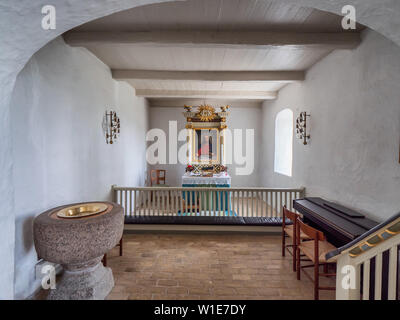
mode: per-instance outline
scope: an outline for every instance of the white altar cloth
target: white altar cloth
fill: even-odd
[[[223,172],[219,174],[215,174],[211,177],[206,177],[191,175],[191,173],[187,172],[182,176],[182,186],[189,185],[197,185],[195,184],[202,185],[225,185],[230,186],[231,184],[231,178],[228,173],[224,172]]]

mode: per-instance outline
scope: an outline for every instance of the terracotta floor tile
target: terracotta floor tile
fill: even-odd
[[[281,256],[281,236],[250,234],[162,234],[141,233],[124,235],[124,257],[118,257],[118,248],[113,249],[108,255],[108,266],[112,268],[116,285],[107,299],[165,299],[178,300],[191,299],[195,300],[224,299],[228,300],[237,299],[248,299],[277,300],[296,299],[301,300],[313,298],[313,284],[303,275],[299,282],[296,278],[296,273],[292,271],[292,259],[291,255]],[[320,299],[334,299],[335,295],[334,291],[320,291]],[[335,279],[322,279],[321,284],[335,286]]]
[[[158,280],[157,282],[157,286],[168,286],[166,287],[177,286],[178,284],[179,283],[175,280]]]
[[[189,291],[188,288],[184,287],[168,287],[167,290],[167,294],[175,294],[188,295]]]

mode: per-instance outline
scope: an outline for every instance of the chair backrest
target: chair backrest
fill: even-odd
[[[299,218],[298,217],[297,222],[298,230],[303,232],[305,234],[311,239],[313,240],[324,241],[325,239],[324,233],[306,224]]]
[[[159,182],[163,182],[163,184],[165,184],[166,178],[166,170],[156,169],[152,169],[150,172],[150,183],[152,187],[154,182],[155,186],[156,185],[162,184]]]
[[[282,218],[283,216],[283,220],[282,223],[284,228],[286,224],[286,219],[289,219],[294,224],[295,224],[297,219],[300,215],[297,213],[291,211],[286,208],[286,204],[284,207],[283,205],[283,211]]]
[[[283,233],[286,226],[286,219],[288,219],[292,222],[294,227],[293,230],[293,234],[292,236],[295,242],[296,242],[296,238],[297,234],[296,232],[297,228],[297,220],[300,216],[299,214],[291,211],[286,208],[286,205],[283,206],[283,211],[282,218],[283,216],[282,225],[282,231]]]

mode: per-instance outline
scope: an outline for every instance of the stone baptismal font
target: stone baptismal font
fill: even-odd
[[[123,209],[120,205],[109,202],[90,202],[63,206],[51,209],[37,216],[34,221],[34,242],[38,257],[52,263],[60,264],[64,270],[54,289],[50,290],[48,299],[105,299],[115,285],[111,269],[104,267],[101,261],[105,253],[112,249],[121,240],[124,224],[124,216]]]

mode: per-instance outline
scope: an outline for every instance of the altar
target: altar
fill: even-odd
[[[188,155],[188,165],[185,172],[182,177],[182,187],[191,188],[230,188],[231,184],[231,178],[227,171],[225,164],[224,131],[227,127],[226,122],[229,106],[224,106],[220,107],[221,111],[217,112],[212,106],[206,105],[202,105],[197,108],[197,111],[192,111],[193,106],[184,106],[185,110],[184,115],[187,120],[186,128],[188,131],[189,146]],[[201,215],[205,211],[215,213],[227,215],[232,215],[230,199],[230,192],[226,190],[219,191],[207,189],[203,191],[192,191],[183,193],[183,198],[186,204],[190,203],[189,207],[197,213]],[[187,214],[186,211],[181,214]]]
[[[198,208],[199,214],[206,212],[209,215],[214,215],[214,212],[209,213],[213,209],[224,215],[229,216],[235,215],[233,214],[231,202],[231,196],[229,191],[224,190],[213,192],[208,189],[204,190],[206,191],[190,192],[183,195],[183,199],[190,202],[191,204],[195,204],[195,208]],[[225,172],[206,177],[191,174],[187,172],[182,177],[182,187],[209,188],[229,188],[231,185],[231,177]]]

